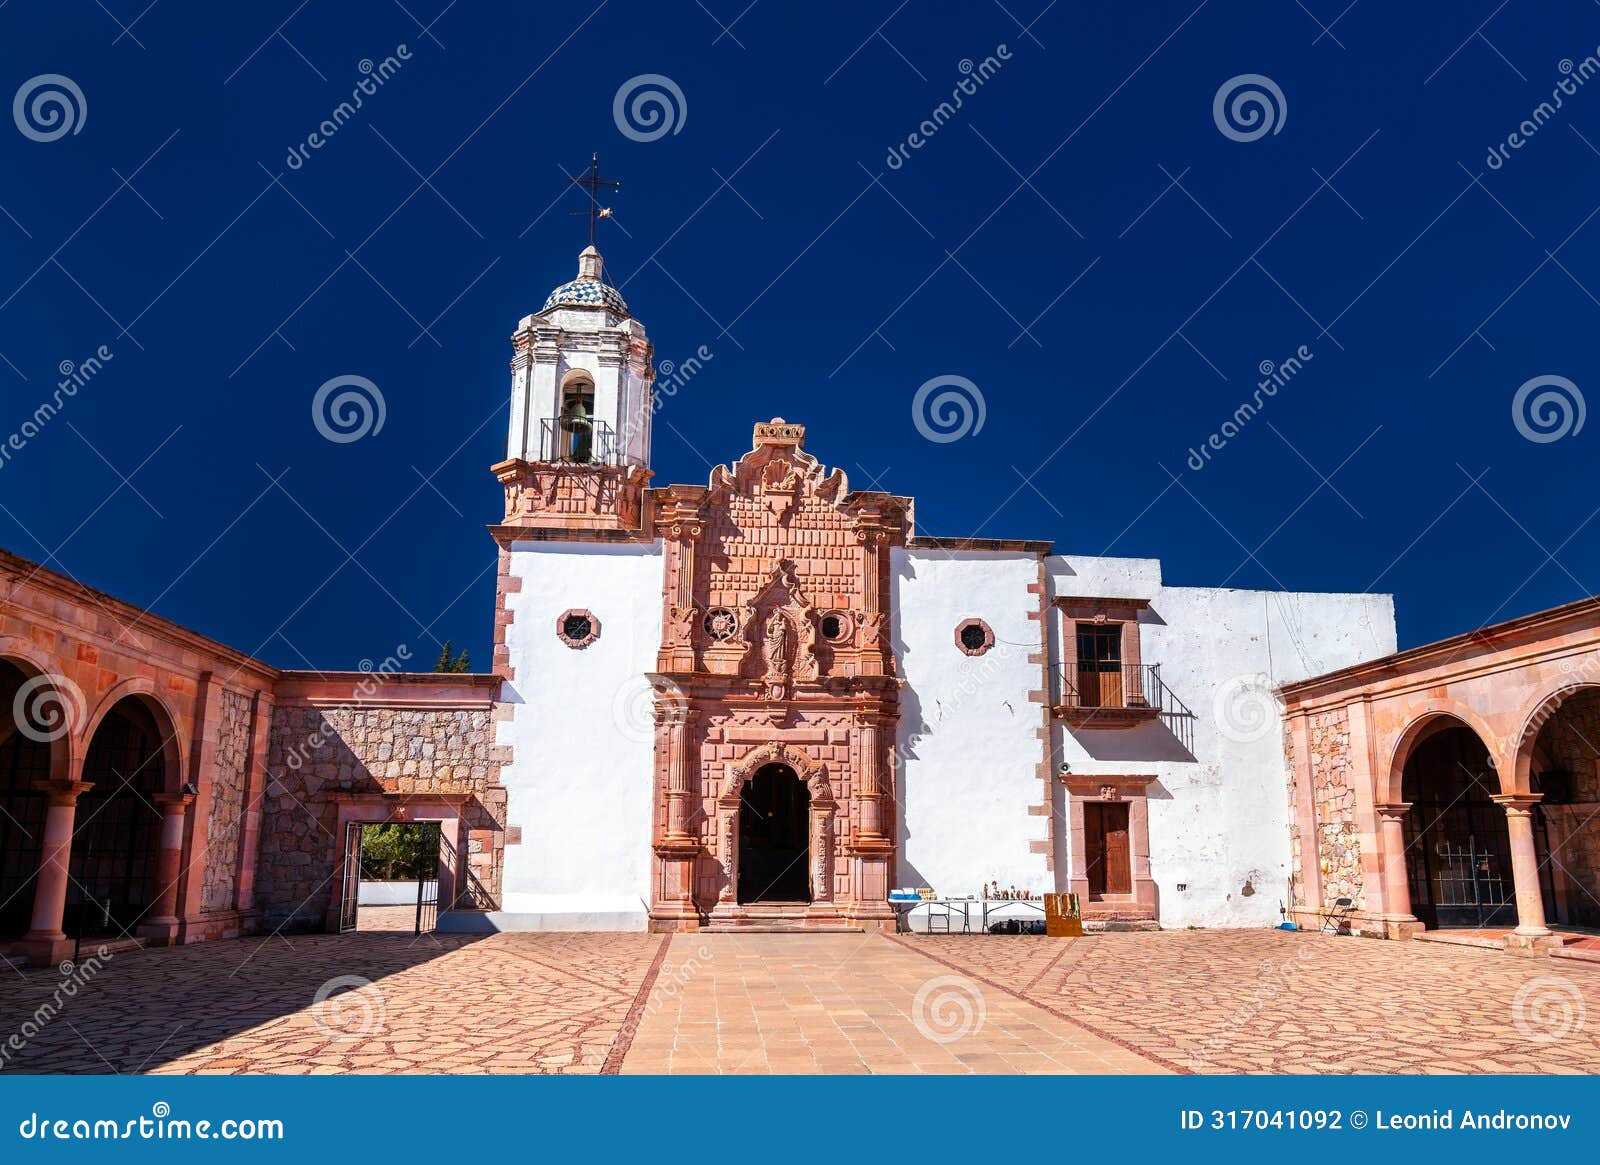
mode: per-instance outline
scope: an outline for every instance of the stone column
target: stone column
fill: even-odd
[[[812,866],[813,905],[831,905],[833,900],[833,838],[832,823],[833,807],[831,803],[820,805],[813,801],[810,812],[810,839]]]
[[[1500,794],[1491,798],[1506,809],[1518,919],[1518,924],[1507,943],[1508,949],[1535,949],[1549,945],[1554,939],[1546,926],[1534,839],[1532,816],[1533,807],[1541,798],[1541,794]]]
[[[1386,938],[1407,938],[1423,928],[1411,911],[1404,825],[1411,807],[1409,803],[1381,803],[1374,806],[1379,822],[1378,842],[1384,910],[1384,922]]]
[[[63,927],[77,798],[93,786],[85,781],[53,779],[34,782],[34,787],[47,794],[49,801],[42,839],[40,866],[36,881],[32,919],[29,931],[23,940],[23,953],[31,965],[55,964],[71,958],[75,944],[66,936]]]
[[[693,840],[687,826],[691,810],[692,788],[690,753],[690,721],[693,714],[685,707],[673,705],[660,709],[661,722],[666,732],[667,766],[666,794],[667,798],[667,815],[664,838],[667,843],[677,844]]]
[[[872,841],[884,839],[881,778],[879,763],[878,730],[874,722],[867,720],[859,724],[860,746],[860,766],[858,795],[860,802],[860,832],[862,840]]]
[[[162,813],[159,847],[155,873],[157,896],[150,913],[137,928],[138,935],[152,940],[158,945],[170,945],[176,937],[180,921],[178,914],[179,885],[183,871],[182,859],[185,828],[189,807],[196,802],[196,795],[185,793],[162,793],[154,796],[153,800]]]

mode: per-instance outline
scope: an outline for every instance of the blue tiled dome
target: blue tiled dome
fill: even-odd
[[[542,311],[559,306],[603,306],[621,315],[628,315],[628,308],[621,294],[613,287],[596,278],[581,277],[558,287],[551,292],[544,304]]]
[[[562,306],[601,306],[619,315],[628,316],[628,308],[620,292],[603,280],[603,262],[598,251],[592,245],[579,255],[579,277],[558,287],[547,297],[541,312]]]

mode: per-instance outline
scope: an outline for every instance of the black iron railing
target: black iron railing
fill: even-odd
[[[1159,706],[1159,699],[1151,700],[1152,689],[1159,684],[1158,664],[1081,664],[1062,669],[1061,705],[1070,708],[1140,709]]]
[[[1159,717],[1187,751],[1193,750],[1194,714],[1163,681],[1159,664],[1124,665],[1120,664],[1082,664],[1058,671],[1059,686],[1058,707],[1091,714],[1100,709],[1119,711],[1147,711]]]
[[[606,422],[597,418],[547,418],[542,421],[537,460],[564,462],[576,464],[620,464],[620,451],[614,429]]]

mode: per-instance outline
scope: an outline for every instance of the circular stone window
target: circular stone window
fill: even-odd
[[[708,611],[704,620],[704,628],[707,635],[713,642],[725,642],[734,636],[738,628],[738,622],[732,611],[724,607],[715,607]]]
[[[556,625],[556,636],[570,648],[579,649],[586,647],[598,638],[600,631],[599,621],[589,610],[573,609],[566,612],[558,618]]]
[[[819,621],[819,632],[825,640],[836,643],[845,639],[849,632],[850,625],[847,616],[840,612],[832,611],[823,614]]]
[[[966,619],[955,628],[955,644],[967,656],[979,656],[984,654],[994,646],[995,640],[994,633],[987,623],[980,619]]]

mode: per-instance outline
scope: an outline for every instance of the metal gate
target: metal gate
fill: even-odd
[[[1459,840],[1445,839],[1435,849],[1434,881],[1436,889],[1435,908],[1439,927],[1497,927],[1517,924],[1515,895],[1511,880],[1502,870],[1500,854],[1479,846],[1474,837],[1469,836],[1464,847]]]
[[[342,878],[341,909],[339,925],[340,934],[353,931],[357,928],[358,903],[360,890],[361,868],[362,822],[347,822],[346,829]]]
[[[439,891],[438,870],[441,853],[442,831],[438,824],[430,824],[421,826],[433,840],[432,846],[424,845],[424,851],[435,855],[431,868],[418,869],[418,891],[415,934],[419,935],[433,931],[436,925]]]

